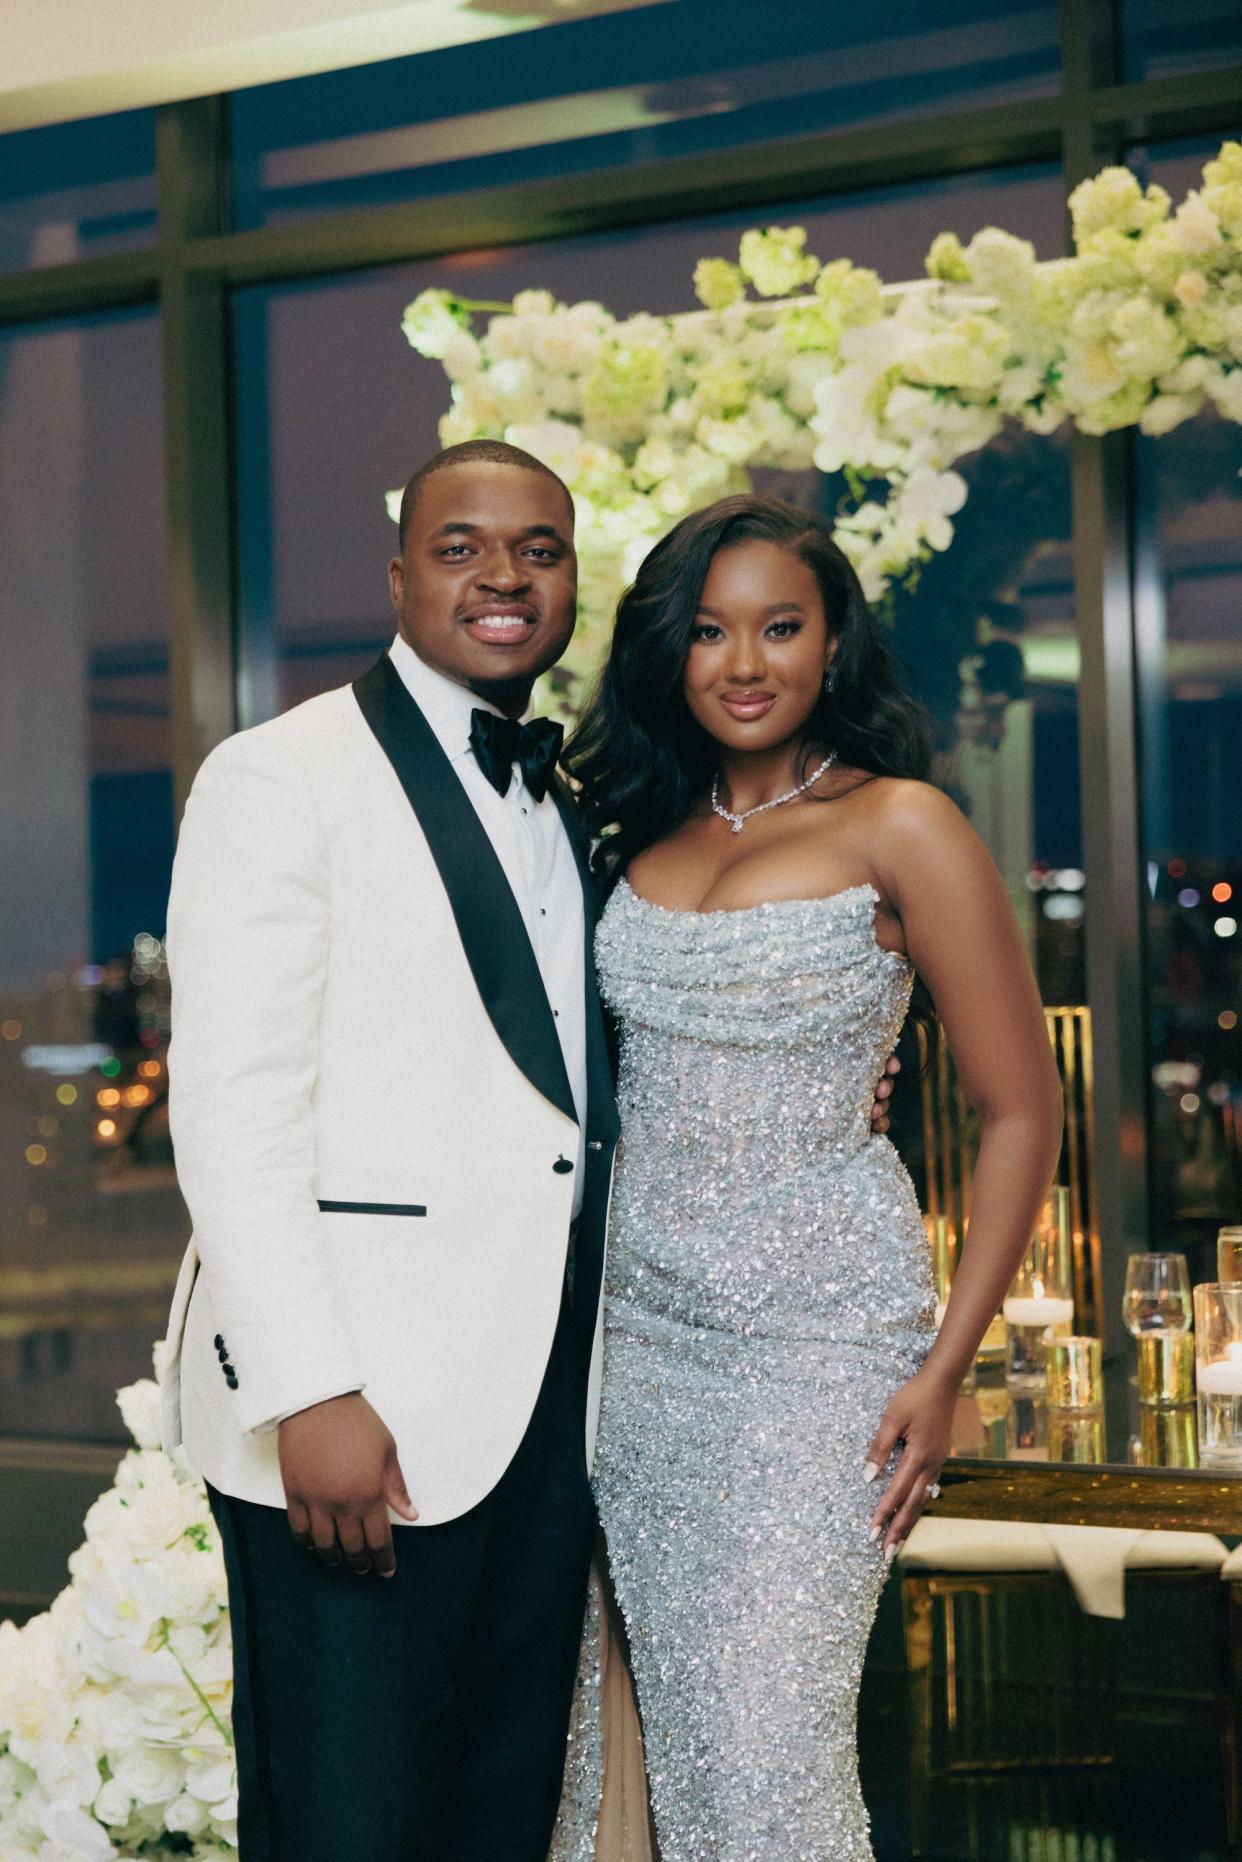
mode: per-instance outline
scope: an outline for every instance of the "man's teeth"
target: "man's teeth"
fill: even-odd
[[[471,617],[473,623],[515,631],[519,631],[531,625],[531,617],[514,615],[481,614]]]

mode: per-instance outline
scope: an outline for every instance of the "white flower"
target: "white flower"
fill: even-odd
[[[141,1744],[115,1757],[112,1763],[113,1776],[118,1785],[127,1790],[131,1798],[144,1805],[162,1804],[170,1801],[182,1792],[186,1769],[178,1751],[152,1744]]]
[[[448,344],[464,322],[466,316],[454,295],[446,290],[430,289],[420,294],[406,309],[403,316],[402,329],[412,347],[429,359],[442,357]]]
[[[1224,243],[1218,219],[1198,191],[1191,191],[1173,216],[1172,229],[1173,235],[1181,250],[1190,255],[1199,256],[1214,252]]]
[[[209,1807],[194,1797],[184,1793],[166,1805],[163,1814],[164,1827],[169,1831],[194,1835],[202,1832],[207,1826],[209,1819]]]
[[[117,1393],[117,1410],[121,1411],[121,1419],[140,1449],[158,1449],[160,1445],[160,1385],[149,1378],[140,1378],[137,1383],[129,1383]]]
[[[459,327],[454,330],[445,343],[440,359],[446,374],[452,382],[463,379],[483,366],[483,357],[480,345],[469,329]]]
[[[1179,395],[1165,393],[1156,395],[1143,410],[1139,424],[1142,432],[1150,436],[1163,435],[1200,411],[1204,403],[1203,394]]]
[[[40,1817],[40,1826],[48,1839],[53,1855],[59,1849],[66,1862],[114,1862],[115,1854],[111,1840],[104,1828],[79,1805],[62,1799],[49,1802]],[[44,1848],[41,1855],[48,1856],[49,1850]]]
[[[1230,420],[1242,423],[1242,368],[1228,371],[1222,371],[1208,381],[1207,391],[1220,413]]]
[[[597,306],[579,306],[571,308],[558,307],[551,315],[541,319],[530,335],[529,354],[535,363],[547,372],[575,376],[584,373],[590,368],[600,349],[606,322],[581,313],[598,310]]]
[[[550,292],[540,289],[528,289],[515,295],[513,302],[513,314],[517,317],[534,317],[538,318],[550,316],[556,308],[555,300]]]
[[[994,227],[986,227],[974,236],[964,254],[971,283],[981,291],[994,293],[1001,298],[1013,297],[1030,289],[1034,278],[1036,256],[1033,244]]]
[[[133,1800],[128,1790],[114,1778],[110,1778],[101,1787],[92,1805],[93,1813],[103,1824],[118,1826],[126,1824],[130,1819],[133,1808]]]
[[[130,1645],[137,1649],[144,1648],[160,1620],[168,1615],[174,1606],[173,1599],[161,1575],[153,1565],[119,1562],[99,1572],[85,1590],[82,1600],[85,1621],[100,1637]]]
[[[962,508],[968,493],[966,481],[957,473],[919,469],[896,489],[894,515],[895,527],[907,527],[934,550],[945,550],[952,540],[953,528],[947,519]]]

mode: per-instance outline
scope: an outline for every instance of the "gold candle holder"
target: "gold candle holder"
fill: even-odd
[[[1217,1249],[1218,1253],[1218,1281],[1222,1283],[1242,1283],[1242,1226],[1222,1226],[1218,1231]]]
[[[1050,1461],[1064,1463],[1097,1464],[1105,1461],[1105,1425],[1102,1411],[1097,1408],[1089,1410],[1049,1410],[1048,1425],[1048,1457]]]
[[[1101,1340],[1091,1337],[1071,1336],[1051,1339],[1046,1347],[1047,1369],[1047,1395],[1050,1408],[1071,1411],[1092,1409],[1101,1405],[1103,1397]]]
[[[1195,1469],[1199,1466],[1196,1409],[1191,1403],[1165,1407],[1145,1406],[1139,1412],[1139,1461],[1142,1466]]]
[[[1150,1334],[1137,1338],[1139,1402],[1146,1405],[1164,1405],[1192,1402],[1195,1395],[1195,1350],[1193,1337],[1188,1334]]]
[[[956,1253],[947,1215],[924,1215],[923,1219],[930,1246],[937,1304],[935,1317],[937,1326],[942,1322],[954,1275]]]

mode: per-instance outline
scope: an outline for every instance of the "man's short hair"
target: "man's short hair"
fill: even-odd
[[[467,441],[446,448],[434,455],[411,476],[403,490],[398,521],[399,549],[403,551],[408,523],[426,479],[436,472],[453,466],[480,463],[508,465],[539,473],[557,484],[565,496],[572,520],[574,513],[573,499],[563,480],[548,466],[533,455],[507,442],[481,438]]]

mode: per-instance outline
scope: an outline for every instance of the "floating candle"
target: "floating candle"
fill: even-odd
[[[1235,1344],[1230,1346],[1227,1358],[1197,1364],[1197,1383],[1199,1391],[1209,1395],[1242,1396],[1242,1346]]]
[[[1049,1296],[1036,1297],[1008,1296],[1003,1303],[1003,1316],[1007,1324],[1017,1327],[1047,1327],[1072,1323],[1074,1308],[1072,1298]]]

